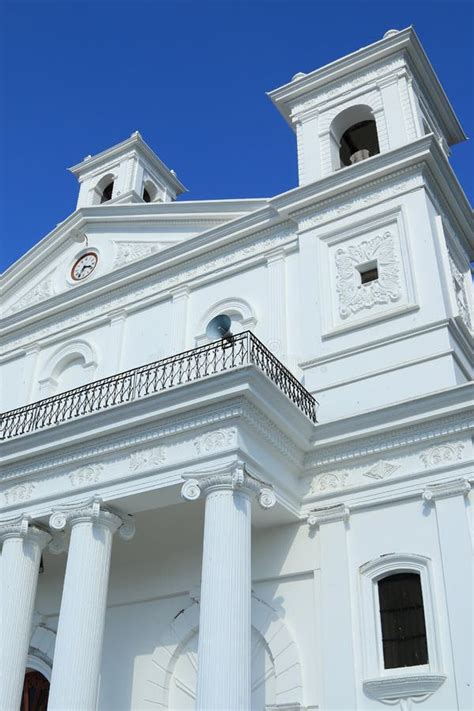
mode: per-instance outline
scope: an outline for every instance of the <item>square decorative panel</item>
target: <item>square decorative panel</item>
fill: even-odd
[[[405,239],[401,212],[392,213],[338,233],[333,232],[321,240],[322,248],[321,278],[324,331],[326,336],[357,327],[366,322],[388,318],[415,306],[414,291],[410,271],[410,260]]]

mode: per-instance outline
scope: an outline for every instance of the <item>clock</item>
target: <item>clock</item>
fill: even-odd
[[[98,255],[94,252],[87,252],[77,259],[71,269],[71,278],[75,281],[80,281],[88,277],[96,267],[98,262]]]

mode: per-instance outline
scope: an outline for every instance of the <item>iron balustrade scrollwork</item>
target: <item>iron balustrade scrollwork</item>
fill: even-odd
[[[247,365],[254,365],[266,375],[312,422],[316,422],[316,401],[312,396],[280,361],[250,331],[235,335],[228,341],[218,341],[130,370],[97,381],[4,413],[0,420],[1,439],[8,439],[138,399],[219,373]]]

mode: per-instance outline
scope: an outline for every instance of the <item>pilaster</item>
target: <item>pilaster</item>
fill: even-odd
[[[423,499],[428,505],[433,505],[436,513],[438,535],[442,565],[452,650],[456,688],[458,699],[458,708],[463,711],[472,709],[473,698],[472,691],[473,648],[472,639],[467,631],[473,629],[473,613],[472,609],[473,593],[472,564],[472,548],[465,499],[471,487],[468,481],[461,477],[450,481],[427,485],[423,493]]]
[[[268,303],[272,305],[268,312],[268,328],[267,347],[278,357],[285,360],[287,356],[287,317],[286,313],[287,303],[286,272],[286,257],[284,249],[279,249],[266,254],[266,262],[268,278]]]
[[[352,631],[353,627],[352,620],[349,559],[347,535],[347,524],[350,513],[348,507],[343,504],[314,510],[309,513],[307,521],[309,525],[318,527],[321,565],[320,599],[322,680],[322,688],[323,702],[320,707],[328,710],[353,709],[357,708]]]
[[[186,350],[187,338],[188,305],[190,292],[189,287],[183,286],[171,291],[172,301],[171,347],[171,354],[181,353]]]

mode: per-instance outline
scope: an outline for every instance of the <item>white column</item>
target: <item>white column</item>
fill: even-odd
[[[98,500],[92,500],[77,508],[70,508],[55,512],[50,519],[51,528],[62,531],[69,522],[71,529],[71,535],[58,626],[48,707],[49,711],[96,711],[106,605],[112,541],[113,534],[122,524],[121,518],[116,514],[102,508]],[[127,538],[133,534],[128,527],[121,534]]]
[[[433,502],[435,507],[444,581],[456,687],[458,699],[458,708],[463,711],[471,710],[473,706],[472,675],[473,665],[472,633],[473,625],[473,614],[472,610],[473,592],[472,546],[470,538],[468,515],[464,498],[471,489],[469,482],[463,479],[457,479],[446,482],[429,485],[423,493],[424,501]]]
[[[319,526],[319,534],[321,565],[321,593],[320,608],[321,628],[322,690],[323,702],[320,706],[328,711],[332,709],[340,711],[357,708],[355,678],[350,585],[350,574],[348,554],[346,525],[349,515],[349,510],[344,504],[335,506],[317,510],[310,513],[308,520],[309,526]]]
[[[189,500],[197,499],[202,492],[206,497],[201,590],[198,659],[197,711],[250,711],[251,683],[251,494],[257,493],[261,507],[268,508],[275,504],[275,496],[271,489],[246,473],[243,465],[239,463],[199,479],[190,479],[183,485],[182,496]]]
[[[21,517],[0,523],[0,540],[3,544],[1,560],[1,601],[0,618],[1,622],[0,635],[1,652],[0,657],[0,710],[5,711],[19,711],[31,631],[32,618],[37,586],[39,568],[42,550],[51,539],[50,535],[39,527],[30,525],[28,518]]]

